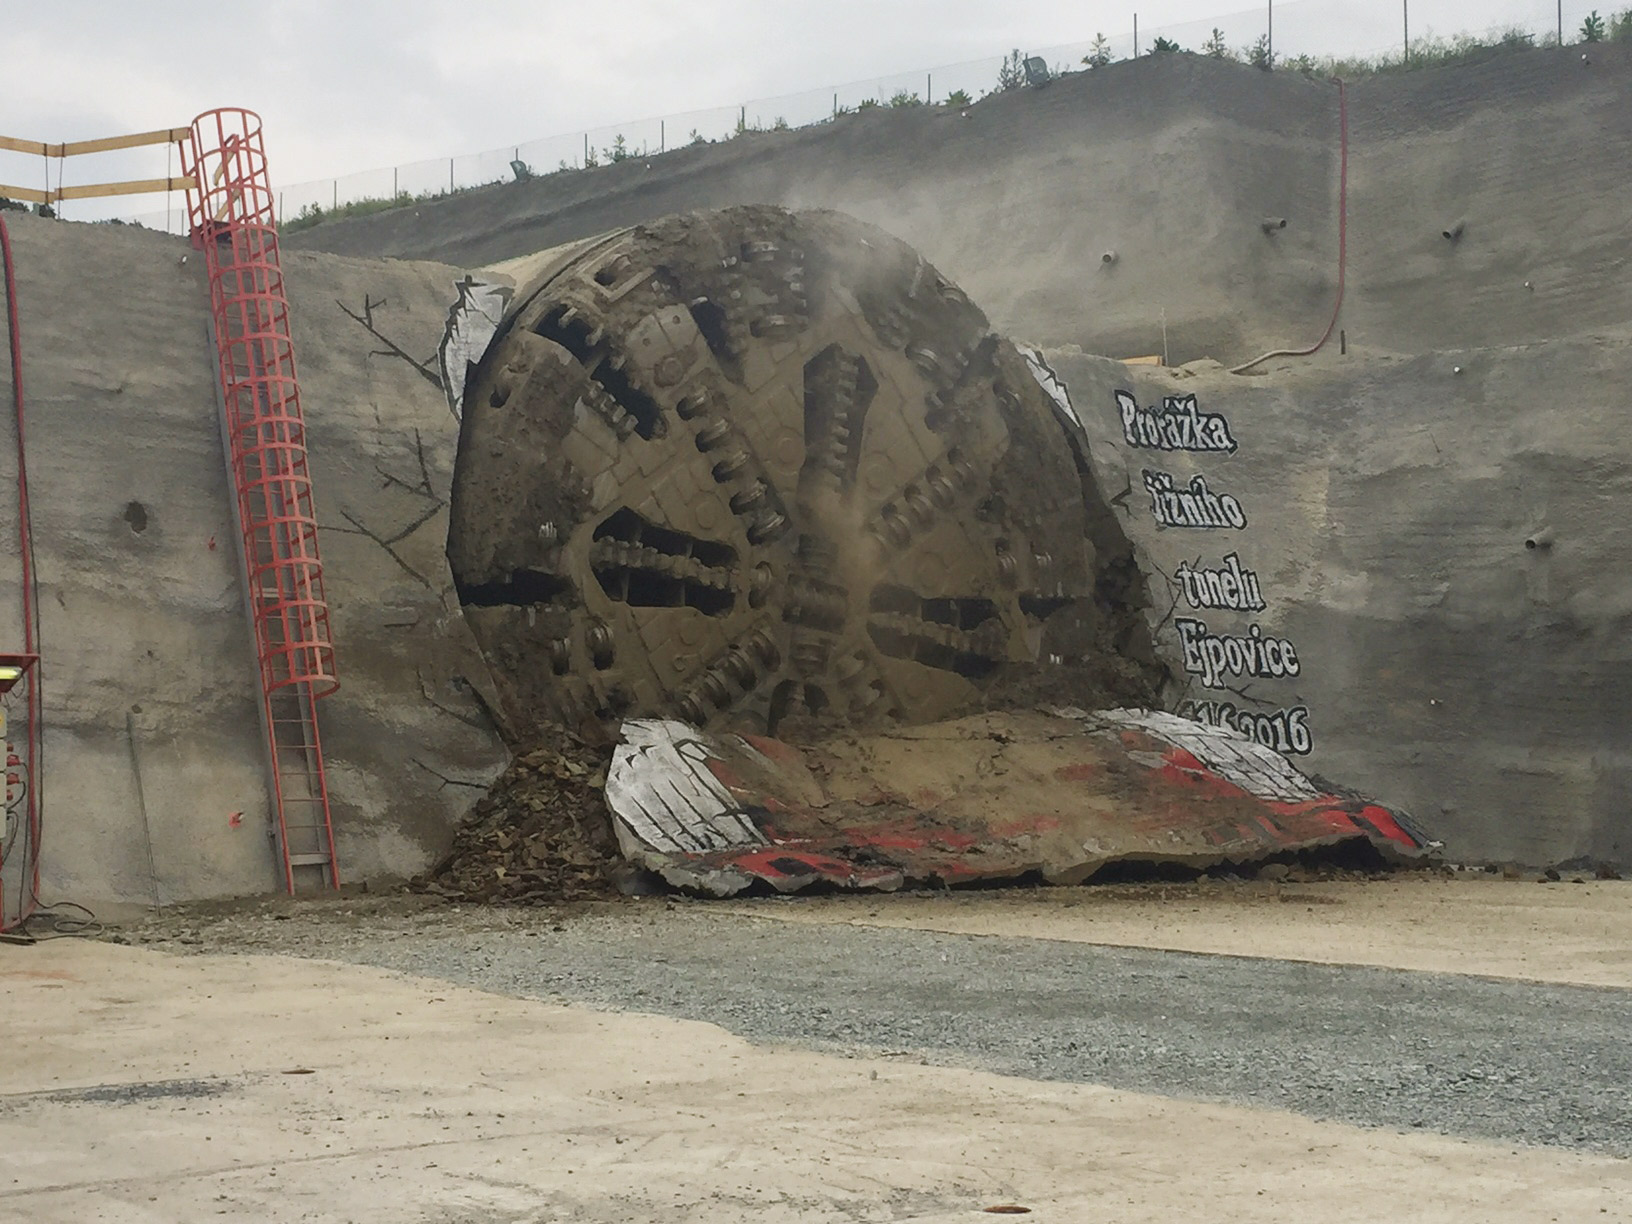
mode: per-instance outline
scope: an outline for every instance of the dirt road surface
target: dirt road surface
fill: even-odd
[[[1199,884],[964,892],[948,896],[902,894],[862,902],[846,897],[808,898],[795,905],[764,899],[740,904],[739,912],[788,922],[845,923],[1011,938],[1029,938],[1510,978],[1580,985],[1632,988],[1632,882],[1565,875],[1560,881],[1509,880],[1471,872],[1449,879],[1418,872],[1363,883]]]
[[[892,914],[932,922],[932,900],[964,922],[1041,920],[1056,893],[821,901],[798,924],[754,915],[807,902],[730,907],[654,899],[568,909],[500,911],[371,899],[169,913],[121,933],[140,947],[63,940],[0,951],[0,1012],[15,1056],[0,1063],[0,1217],[39,1220],[668,1221],[983,1220],[990,1205],[1026,1205],[1036,1220],[1632,1220],[1632,1115],[1625,1104],[1627,990],[1093,945],[1082,940],[855,926]],[[1368,902],[1278,907],[1291,918],[1348,906],[1360,941]],[[1605,883],[1570,889],[1609,908],[1632,892]],[[1522,907],[1519,883],[1492,883],[1486,899]],[[1351,900],[1368,885],[1298,885]]]

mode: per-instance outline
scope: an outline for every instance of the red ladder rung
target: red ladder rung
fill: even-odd
[[[329,884],[339,885],[330,809],[315,702],[337,688],[305,448],[306,437],[260,121],[251,111],[225,109],[206,113],[194,123],[184,154],[184,173],[195,181],[187,199],[194,245],[205,253],[230,470],[235,487],[268,742],[272,789],[285,885],[293,893],[297,867],[324,866]],[[293,700],[297,717],[281,717]]]

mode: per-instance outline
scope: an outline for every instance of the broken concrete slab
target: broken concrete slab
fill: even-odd
[[[706,733],[669,720],[630,720],[612,762],[605,793],[624,856],[678,887],[721,897],[761,886],[788,893],[814,885],[890,891],[912,882],[963,884],[1036,875],[1054,883],[1078,883],[1110,863],[1165,863],[1198,868],[1362,841],[1393,860],[1420,859],[1437,847],[1404,813],[1316,784],[1277,753],[1238,733],[1151,710],[998,712],[878,734],[838,736],[801,749],[766,737]]]

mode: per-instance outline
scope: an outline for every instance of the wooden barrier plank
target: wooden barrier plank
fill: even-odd
[[[42,204],[46,204],[51,202],[49,193],[34,189],[0,184],[0,197]]]
[[[12,151],[48,157],[51,147],[41,142],[33,141],[26,141],[0,135],[0,150]]]
[[[51,147],[53,156],[63,157],[149,145],[174,143],[186,137],[190,133],[188,128],[171,128],[124,136],[65,143]]]
[[[56,200],[94,198],[118,195],[153,193],[175,190],[187,190],[196,186],[196,178],[184,177],[137,180],[66,187],[51,193]]]

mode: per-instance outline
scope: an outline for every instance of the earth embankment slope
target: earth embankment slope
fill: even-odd
[[[756,202],[843,210],[898,234],[973,294],[1000,330],[1041,343],[1121,356],[1162,351],[1164,317],[1172,362],[1210,355],[1227,362],[1319,335],[1336,294],[1340,149],[1338,90],[1329,82],[1186,55],[1153,56],[986,99],[963,112],[940,107],[872,110],[792,133],[759,133],[587,171],[560,173],[293,233],[291,247],[481,265],[682,210]],[[1624,231],[1625,166],[1632,164],[1632,124],[1626,123],[1632,49],[1601,45],[1584,64],[1576,49],[1502,54],[1484,63],[1364,79],[1349,86],[1349,268],[1343,326],[1354,343],[1403,352],[1529,341],[1611,327],[1632,316]],[[1264,233],[1265,221],[1284,218],[1287,227]]]

